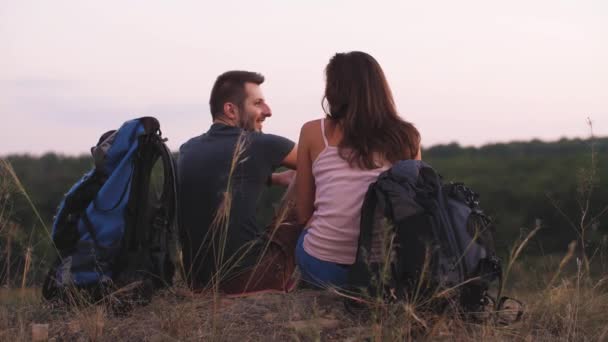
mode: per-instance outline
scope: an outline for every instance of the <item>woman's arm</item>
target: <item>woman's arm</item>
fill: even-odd
[[[421,147],[419,144],[419,148],[417,154],[414,159],[417,160],[421,160]]]
[[[306,224],[312,215],[314,209],[315,187],[314,179],[312,174],[311,141],[311,129],[314,129],[311,121],[302,126],[299,139],[298,148],[296,187],[296,210],[298,222],[300,224]]]

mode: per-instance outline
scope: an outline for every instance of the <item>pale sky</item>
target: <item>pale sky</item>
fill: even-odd
[[[301,124],[322,116],[323,68],[335,52],[359,50],[372,54],[384,68],[401,115],[420,129],[424,147],[456,141],[464,146],[532,139],[555,140],[564,137],[588,137],[587,116],[593,120],[595,135],[608,136],[608,1],[513,0],[507,1],[471,0],[447,1],[340,1],[324,0],[226,1],[0,0],[0,154],[58,152],[66,154],[86,153],[102,133],[138,116],[156,115],[173,151],[187,139],[206,131],[211,122],[207,101],[213,81],[220,73],[233,69],[255,70],[267,76],[263,89],[274,115],[265,122],[264,131],[297,140]]]

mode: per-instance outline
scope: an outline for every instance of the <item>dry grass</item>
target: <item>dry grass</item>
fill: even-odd
[[[118,340],[143,341],[230,341],[238,340],[265,341],[397,341],[410,340],[445,341],[514,340],[537,341],[593,341],[607,339],[608,277],[593,281],[580,260],[573,258],[575,245],[571,244],[564,257],[521,257],[522,250],[538,228],[526,235],[513,247],[507,268],[512,284],[507,284],[506,293],[522,300],[526,305],[526,314],[521,322],[506,326],[491,323],[475,324],[465,321],[452,313],[440,314],[429,313],[421,303],[375,304],[359,315],[353,315],[344,308],[344,298],[333,291],[301,289],[286,295],[269,294],[230,299],[222,297],[214,287],[204,294],[192,294],[179,278],[175,286],[159,293],[148,306],[137,306],[126,315],[112,314],[110,299],[93,305],[75,306],[57,306],[41,301],[37,290],[3,290],[0,294],[0,340],[28,341],[38,336],[67,340],[113,341]]]
[[[545,289],[521,288],[508,289],[510,293],[526,303],[526,314],[521,322],[508,326],[470,323],[448,314],[442,315],[426,313],[418,307],[405,303],[388,305],[360,316],[354,316],[344,309],[343,298],[329,291],[302,289],[286,295],[269,294],[230,299],[216,296],[212,293],[192,294],[185,288],[178,286],[159,293],[149,305],[137,307],[126,316],[112,314],[103,303],[82,308],[55,307],[40,301],[32,292],[18,300],[15,293],[3,299],[0,308],[0,340],[22,341],[31,340],[33,324],[48,324],[48,336],[60,340],[78,340],[109,341],[122,340],[145,341],[194,341],[207,340],[230,341],[237,340],[312,341],[317,340],[336,341],[341,340],[360,341],[368,339],[376,341],[428,340],[473,341],[485,340],[568,341],[595,341],[607,338],[608,285],[605,279],[590,282],[583,273],[584,268],[580,262],[575,274],[560,277]],[[536,279],[519,261],[514,264],[515,277]],[[547,282],[553,278],[547,275]]]

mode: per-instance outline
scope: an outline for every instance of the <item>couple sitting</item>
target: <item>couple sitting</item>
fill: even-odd
[[[420,136],[415,127],[398,116],[391,92],[382,69],[374,58],[362,52],[337,53],[326,67],[326,117],[303,124],[298,145],[286,138],[261,132],[263,121],[272,115],[260,88],[264,80],[260,74],[242,71],[230,71],[219,76],[212,89],[209,103],[214,123],[207,132],[181,145],[178,166],[180,239],[183,249],[183,261],[188,283],[194,289],[202,289],[212,286],[230,295],[271,290],[289,292],[295,285],[293,274],[297,263],[304,280],[318,286],[342,286],[346,284],[349,267],[355,261],[359,231],[360,209],[369,184],[375,181],[377,176],[398,160],[420,158]],[[265,231],[256,224],[256,203],[265,186],[272,183],[289,186],[275,222]],[[273,173],[280,165],[297,171],[297,178],[293,171]]]

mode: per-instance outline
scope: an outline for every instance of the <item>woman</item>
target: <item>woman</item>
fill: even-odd
[[[346,284],[348,268],[355,262],[359,232],[360,209],[369,184],[376,180],[377,176],[398,160],[420,158],[420,135],[415,127],[398,116],[390,89],[380,65],[372,56],[362,52],[355,51],[347,53],[339,53],[332,57],[326,68],[326,85],[324,98],[327,102],[325,118],[308,122],[302,126],[299,140],[296,185],[296,197],[298,221],[306,227],[299,239],[296,249],[296,257],[303,279],[318,286],[342,286]]]

